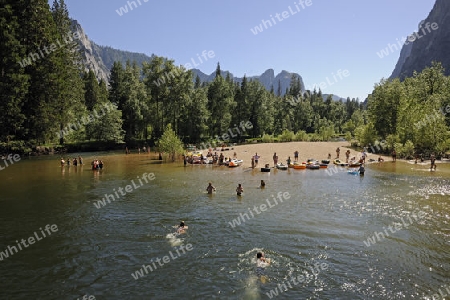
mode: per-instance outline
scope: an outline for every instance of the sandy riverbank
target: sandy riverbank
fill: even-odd
[[[244,167],[251,167],[251,157],[257,153],[260,157],[258,167],[264,166],[267,163],[273,166],[273,156],[276,151],[279,158],[278,162],[285,163],[289,155],[293,161],[294,159],[294,152],[299,150],[299,162],[305,161],[309,158],[314,158],[318,160],[327,159],[329,152],[334,160],[336,157],[336,149],[340,147],[340,155],[339,157],[345,161],[345,152],[350,149],[350,157],[355,156],[359,158],[362,152],[358,152],[350,148],[350,144],[345,141],[341,142],[300,142],[278,143],[268,143],[252,144],[235,146],[233,150],[225,151],[221,152],[227,157],[232,156],[235,151],[238,159],[244,160]],[[379,155],[368,153],[368,158],[378,159]],[[384,157],[385,160],[390,160],[390,157]]]

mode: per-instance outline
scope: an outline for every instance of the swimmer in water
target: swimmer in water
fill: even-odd
[[[265,269],[270,263],[270,259],[266,259],[263,252],[259,252],[257,253],[256,270],[256,274],[261,277],[260,278],[264,284],[267,278],[264,273]]]
[[[263,188],[264,188],[266,184],[265,184],[264,180],[261,180],[260,187]]]
[[[181,221],[179,227],[178,225],[177,232],[175,233],[180,234],[185,233],[185,230],[189,228],[188,227],[187,225],[186,227],[184,221]]]
[[[244,190],[241,184],[238,184],[238,187],[236,189],[237,195],[240,196],[242,195],[240,194],[242,194]]]
[[[216,191],[216,188],[213,186],[212,185],[210,182],[206,189],[208,194],[212,194],[213,191]]]

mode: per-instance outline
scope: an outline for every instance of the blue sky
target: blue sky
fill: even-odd
[[[229,70],[237,77],[259,75],[269,68],[274,69],[276,74],[283,70],[299,73],[307,87],[316,84],[325,83],[324,93],[331,93],[344,97],[365,99],[367,95],[372,92],[374,84],[391,75],[399,56],[400,50],[389,51],[388,55],[382,58],[376,53],[417,30],[419,22],[427,17],[434,4],[435,0],[379,0],[375,1],[345,0],[336,1],[328,0],[283,0],[279,1],[245,0],[210,1],[205,0],[179,1],[134,0],[137,6],[131,10],[127,0],[66,0],[71,17],[79,21],[89,38],[98,44],[129,51],[158,55],[174,59],[176,64],[183,65],[194,59],[199,69],[208,74],[212,73],[219,61],[223,70]],[[214,57],[200,63],[197,57],[205,50],[214,52]],[[267,27],[256,35],[250,30],[260,25],[264,19]],[[129,11],[121,16],[116,11],[126,6]],[[347,75],[337,75],[340,70]],[[267,20],[272,22],[271,28]]]

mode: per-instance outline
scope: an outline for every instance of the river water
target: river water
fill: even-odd
[[[0,266],[0,299],[83,299],[137,299],[364,299],[419,299],[446,291],[445,286],[450,284],[450,165],[439,164],[437,172],[429,172],[427,165],[415,165],[402,162],[369,165],[365,177],[347,174],[344,169],[272,171],[266,174],[252,169],[183,165],[179,163],[160,163],[145,155],[129,155],[105,153],[84,153],[85,164],[97,156],[105,161],[105,169],[92,172],[89,165],[60,167],[58,157],[41,157],[22,160],[0,171],[0,252],[4,252]],[[259,250],[272,260],[263,279],[255,275],[255,257]],[[174,236],[175,227],[183,219],[189,227],[185,234]],[[95,207],[105,194],[111,194],[115,201]],[[36,236],[37,241],[19,249],[18,242]],[[211,197],[207,195],[205,189],[209,181],[218,189]],[[239,199],[234,190],[242,182],[244,193]],[[154,180],[141,180],[144,173],[154,173]],[[57,231],[48,233],[45,229],[46,224],[57,226]],[[267,183],[264,189],[258,188],[261,178]],[[121,188],[123,194],[114,195]]]

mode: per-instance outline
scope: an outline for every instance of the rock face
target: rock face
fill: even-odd
[[[109,73],[109,69],[107,68],[98,52],[98,46],[90,40],[79,23],[75,20],[72,20],[72,27],[74,31],[78,31],[80,36],[78,43],[80,48],[80,52],[82,56],[82,61],[86,71],[93,70],[98,80],[103,80],[108,83]]]
[[[400,77],[402,70],[403,67],[408,57],[410,56],[413,44],[414,43],[404,44],[401,50],[399,59],[391,76],[389,77],[392,78],[396,78]]]
[[[450,0],[436,0],[436,3],[426,19],[420,23],[416,35],[416,39],[408,45],[403,46],[399,60],[390,78],[398,78],[403,79],[406,77],[411,77],[414,71],[420,72],[425,68],[430,66],[433,61],[441,62],[445,70],[445,75],[450,75]],[[433,23],[437,24],[438,28],[434,29],[430,28]]]
[[[110,71],[115,61],[119,61],[124,64],[128,61],[136,61],[140,66],[145,61],[151,60],[152,58],[142,53],[137,53],[115,49],[105,46],[101,46],[96,44],[88,38],[80,24],[76,20],[72,20],[72,27],[74,31],[79,31],[80,37],[78,41],[82,56],[82,60],[86,71],[93,70],[98,80],[103,80],[108,83]]]

